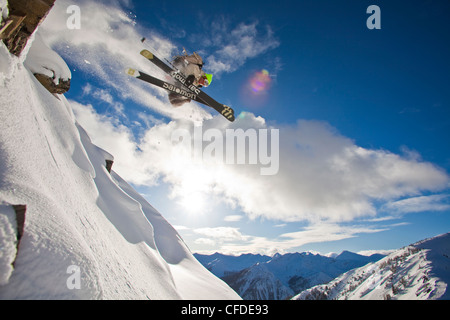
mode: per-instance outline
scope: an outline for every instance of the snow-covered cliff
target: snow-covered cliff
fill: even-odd
[[[0,299],[239,299],[238,295],[227,285],[204,268],[193,256],[174,228],[142,197],[113,170],[110,174],[105,167],[106,160],[113,160],[112,155],[94,145],[85,131],[76,121],[70,105],[64,96],[50,94],[36,79],[32,73],[41,59],[28,60],[25,67],[26,54],[37,50],[25,50],[20,59],[11,55],[0,41],[0,244],[2,248],[0,256]],[[26,205],[26,218],[18,252],[17,247],[17,223],[13,208],[17,204]],[[68,68],[57,58],[55,71],[61,73]]]

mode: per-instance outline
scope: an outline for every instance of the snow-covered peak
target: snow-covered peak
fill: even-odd
[[[194,255],[206,268],[219,277],[235,272],[240,271],[258,263],[262,262],[266,262],[270,260],[270,257],[257,254],[244,254],[239,256],[223,255],[225,254],[216,253],[212,255],[208,255],[196,254]]]
[[[238,292],[243,299],[250,300],[282,300],[291,297],[293,293],[292,290],[285,286],[267,267],[267,263],[258,263],[253,266],[237,273],[228,275],[224,279],[230,286]]]
[[[372,261],[377,260],[383,257],[385,255],[375,253],[369,256],[359,254],[344,250],[339,255],[335,256],[336,261],[337,260],[348,260],[366,262],[366,263]]]
[[[277,253],[273,255],[272,260],[277,259],[283,256],[281,254],[277,252]]]
[[[368,264],[363,267],[351,270],[325,285],[321,285],[305,290],[293,298],[303,300],[308,299],[396,299],[417,299],[421,300],[436,299],[450,299],[447,287],[450,282],[450,232],[433,238],[422,241],[395,251],[379,261]]]

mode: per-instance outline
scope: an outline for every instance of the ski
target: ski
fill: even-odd
[[[168,65],[149,51],[145,49],[140,52],[140,54],[157,66],[176,80],[188,89],[193,93],[195,93],[196,98],[192,100],[194,100],[210,107],[214,109],[224,116],[227,119],[232,122],[235,121],[234,110],[228,106],[225,105],[218,102],[201,90],[194,85],[186,86],[186,79],[183,74],[182,74]]]
[[[176,86],[168,82],[161,80],[136,69],[128,68],[125,72],[129,75],[136,78],[146,82],[162,88],[168,91],[176,93],[190,99],[204,104],[204,102],[199,99],[197,95],[189,90]]]

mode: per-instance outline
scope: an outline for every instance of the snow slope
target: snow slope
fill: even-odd
[[[44,89],[22,62],[25,57],[19,58],[12,57],[0,41],[0,243],[1,247],[0,264],[0,299],[239,299],[238,295],[227,285],[204,268],[192,255],[178,234],[166,220],[114,171],[110,175],[105,167],[105,161],[114,159],[110,154],[92,144],[84,129],[77,124],[70,105],[63,95],[56,97]],[[10,207],[15,204],[26,204],[27,208],[24,232],[14,269],[10,265],[16,254],[16,222]],[[67,70],[63,64],[58,70]],[[64,63],[58,60],[56,64]]]
[[[342,275],[325,285],[320,285],[301,292],[293,298],[299,300],[336,299],[363,300],[380,300],[384,299],[407,300],[425,300],[446,299],[450,298],[447,287],[450,282],[450,232],[433,238],[422,241],[398,250],[378,261],[350,271]]]

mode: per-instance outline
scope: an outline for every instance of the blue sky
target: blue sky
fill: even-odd
[[[450,46],[447,40],[450,28],[447,18],[450,4],[443,1],[290,1],[201,1],[194,6],[184,1],[70,1],[61,0],[41,28],[50,45],[63,56],[72,70],[72,88],[66,96],[72,103],[78,120],[86,129],[94,142],[115,156],[115,170],[141,192],[177,229],[192,251],[237,253],[248,252],[266,253],[313,250],[323,253],[331,252],[394,249],[450,230],[450,196],[449,189],[450,151],[448,147],[448,135],[450,128],[450,63]],[[277,129],[280,133],[280,171],[276,176],[264,177],[257,174],[251,165],[220,166],[220,170],[206,166],[190,166],[171,148],[170,135],[176,129],[193,130],[194,125],[205,128],[258,128]],[[176,109],[171,107],[164,92],[124,76],[124,67],[136,67],[160,77],[165,77],[138,54],[142,48],[150,49],[168,60],[183,49],[200,52],[206,62],[205,69],[214,73],[213,85],[204,90],[217,100],[229,105],[244,116],[231,125],[210,110],[193,103]],[[251,78],[264,69],[270,73],[270,86],[256,98],[247,89]],[[75,3],[81,7],[81,29],[69,31],[65,26],[67,6]],[[366,27],[367,9],[373,3],[381,8],[381,30],[370,30]]]

